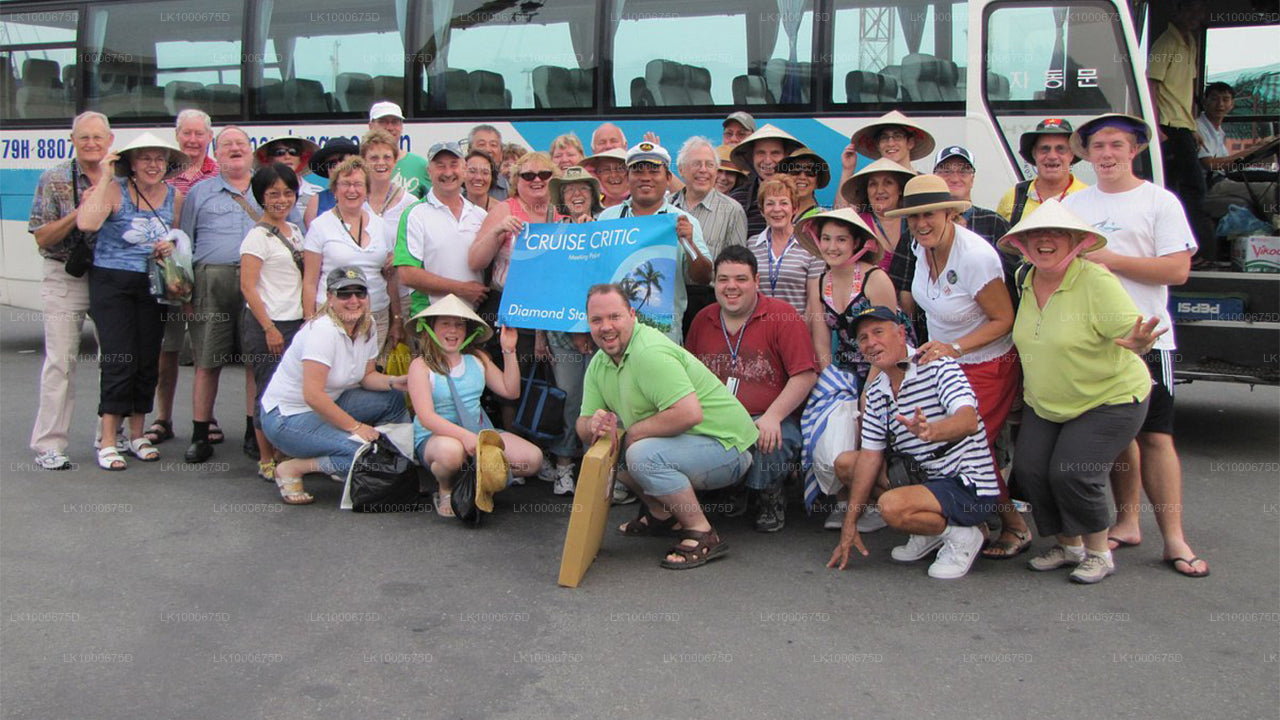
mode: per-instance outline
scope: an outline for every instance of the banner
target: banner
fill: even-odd
[[[684,279],[677,276],[675,213],[574,224],[527,224],[524,231],[514,239],[511,261],[497,320],[506,326],[569,332],[589,332],[585,310],[587,290],[593,285],[612,282],[622,285],[636,311],[638,320],[665,333],[670,329],[674,312],[674,288]]]

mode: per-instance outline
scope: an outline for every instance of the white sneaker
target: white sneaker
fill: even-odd
[[[887,527],[887,522],[883,519],[878,506],[871,506],[866,508],[857,521],[857,530],[861,533],[872,533]]]
[[[556,464],[551,458],[544,456],[543,462],[538,472],[537,477],[539,480],[550,483],[554,483],[557,479]]]
[[[976,527],[949,526],[940,537],[943,541],[942,548],[928,570],[928,576],[939,579],[954,579],[962,577],[969,571],[983,543],[983,533]]]
[[[638,497],[634,494],[621,482],[615,482],[612,497],[612,505],[622,505],[634,503],[638,501]]]
[[[892,559],[899,562],[912,562],[922,559],[940,547],[943,543],[942,536],[911,535],[906,544],[895,547],[890,551]]]
[[[510,487],[517,486],[521,486],[525,485],[525,477],[510,475],[508,481],[507,486]]]
[[[556,476],[553,487],[553,493],[556,495],[570,495],[575,493],[575,482],[572,465],[558,465],[556,468]]]
[[[66,455],[59,451],[50,449],[43,451],[36,456],[35,462],[41,469],[48,470],[66,470],[71,469],[72,465],[71,461]]]
[[[847,501],[839,501],[824,522],[824,529],[829,530],[842,530],[848,507]]]

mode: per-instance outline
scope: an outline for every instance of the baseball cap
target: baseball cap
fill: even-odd
[[[742,125],[750,133],[756,132],[756,123],[753,116],[743,111],[736,111],[727,116],[721,126],[725,126],[730,122],[736,122]]]
[[[856,336],[859,326],[863,321],[868,320],[889,321],[901,325],[901,320],[897,311],[885,306],[871,306],[856,315],[853,320],[853,329]]]
[[[443,152],[448,152],[460,158],[464,158],[464,154],[459,144],[454,141],[445,141],[432,144],[427,153],[427,159],[429,163],[432,160],[439,154]]]
[[[334,269],[326,277],[326,291],[333,292],[349,287],[356,287],[367,288],[368,284],[366,276],[360,268],[353,266],[347,266]]]
[[[399,105],[389,101],[381,101],[374,104],[371,108],[369,114],[369,120],[373,121],[386,116],[393,116],[402,120],[406,119]]]
[[[966,148],[956,145],[943,147],[936,155],[934,166],[935,169],[945,161],[954,157],[959,157],[963,159],[972,167],[976,167],[971,154]]]
[[[670,155],[665,149],[658,145],[645,141],[634,146],[627,151],[626,164],[629,168],[637,163],[648,162],[670,167]]]

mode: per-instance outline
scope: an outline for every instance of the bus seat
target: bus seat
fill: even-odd
[[[941,98],[945,101],[960,101],[964,99],[960,91],[959,85],[960,81],[960,72],[958,66],[952,60],[938,59],[938,81]]]
[[[396,76],[380,75],[373,78],[373,84],[374,100],[387,100],[399,104],[403,103],[405,92],[404,76]],[[362,110],[367,112],[367,107]]]
[[[943,100],[939,85],[939,70],[940,64],[935,56],[923,54],[908,54],[902,58],[902,85],[913,100],[923,102],[934,102]]]
[[[881,102],[884,77],[876,73],[854,70],[846,74],[846,88],[847,102],[854,103],[874,103]]]
[[[434,109],[445,110],[473,109],[473,103],[471,98],[470,81],[467,71],[458,69],[448,69],[428,78],[428,105]]]
[[[207,105],[206,110],[211,116],[232,115],[240,113],[240,106],[241,86],[232,84],[211,84],[206,87]]]
[[[1011,96],[1010,82],[1005,76],[992,72],[988,72],[986,76],[987,88],[987,99],[992,100],[1009,100]]]
[[[768,88],[764,77],[757,75],[737,75],[732,82],[732,92],[735,106],[748,105],[760,105],[773,104],[774,100]]]
[[[477,70],[469,72],[469,84],[475,109],[501,109],[507,107],[507,102],[505,94],[505,81],[500,74],[487,70]]]
[[[22,80],[24,86],[51,88],[61,87],[59,64],[56,61],[36,58],[27,58],[23,64]]]
[[[137,97],[136,110],[139,116],[165,115],[169,113],[166,103],[165,88],[152,85],[142,85],[134,90]]]
[[[273,82],[266,79],[257,91],[258,107],[260,111],[273,114],[292,112],[291,107],[286,101],[284,91],[284,84],[277,80]]]
[[[136,115],[136,98],[128,91],[117,94],[104,94],[97,100],[95,109],[112,119],[120,117],[130,117]]]
[[[57,118],[68,117],[71,111],[71,107],[60,88],[36,86],[24,86],[17,89],[15,103],[17,113],[20,118]]]
[[[688,78],[688,88],[691,104],[696,105],[713,105],[714,101],[711,92],[711,75],[708,69],[695,66],[686,66]]]
[[[77,95],[77,90],[79,85],[78,78],[78,66],[74,62],[63,67],[61,72],[62,78],[62,84],[68,101],[74,103]]]
[[[287,104],[285,108],[278,109],[278,111],[298,113],[326,113],[330,111],[323,86],[320,81],[302,78],[294,78],[283,83],[284,99]]]
[[[335,93],[339,110],[347,112],[355,112],[366,113],[374,101],[374,86],[372,76],[366,73],[350,72],[338,73],[335,79]]]
[[[543,65],[534,68],[531,75],[535,104],[535,108],[552,108],[575,107],[576,103],[569,71],[565,68],[554,66]]]
[[[765,63],[764,74],[768,88],[775,99],[781,102],[784,78],[787,70],[788,61],[781,58],[772,58]],[[810,89],[812,73],[812,62],[796,62],[796,69],[798,76],[800,96],[800,101],[807,103],[811,93]]]
[[[592,69],[572,68],[568,71],[573,83],[573,91],[576,102],[574,107],[583,108],[591,108],[594,104],[594,73]]]
[[[631,81],[630,85],[631,107],[652,107],[656,105],[656,101],[653,95],[648,88],[644,77],[636,77]]]
[[[12,60],[10,54],[0,54],[0,118],[10,119],[16,116],[16,100],[17,80],[13,73]]]
[[[196,82],[175,80],[167,83],[164,87],[164,104],[169,113],[176,116],[181,110],[189,108],[201,108],[205,103],[204,84]]]
[[[898,80],[894,77],[880,73],[881,83],[881,100],[886,101],[895,101],[899,99],[900,95],[900,86]]]
[[[648,62],[646,66],[645,83],[657,106],[686,106],[692,103],[686,83],[686,71],[682,63],[661,59],[656,59]]]

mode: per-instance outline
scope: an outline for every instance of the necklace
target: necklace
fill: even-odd
[[[351,225],[344,219],[339,211],[335,207],[335,212],[347,233],[358,247],[364,248],[362,241],[364,224],[364,212],[360,211],[358,226],[356,232],[352,234]]]

